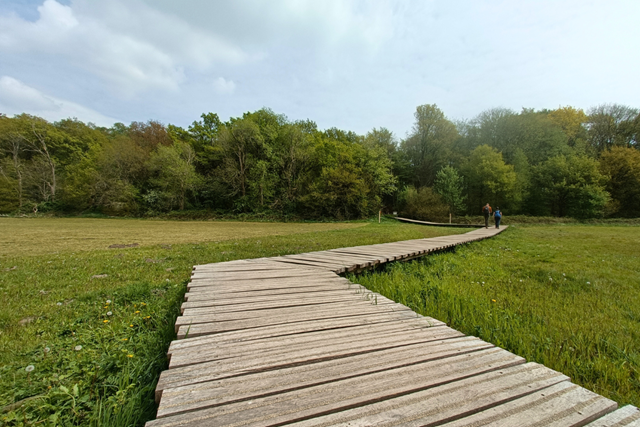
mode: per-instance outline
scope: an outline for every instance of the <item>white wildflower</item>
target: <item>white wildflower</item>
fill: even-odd
[[[75,352],[76,351],[78,351],[82,350],[82,346],[80,345],[78,345],[74,347]]]
[[[110,311],[109,310],[106,314],[108,315],[106,316],[112,316],[113,313]]]

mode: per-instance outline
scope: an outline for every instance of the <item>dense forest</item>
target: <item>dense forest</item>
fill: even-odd
[[[173,211],[204,211],[221,215],[244,214],[317,219],[351,219],[396,210],[414,218],[438,220],[453,215],[478,215],[485,202],[501,208],[507,215],[564,216],[579,218],[604,217],[640,217],[640,115],[637,109],[614,104],[595,107],[586,112],[570,107],[542,111],[497,109],[488,110],[469,121],[451,122],[435,104],[416,107],[414,126],[403,140],[384,128],[374,129],[364,135],[334,128],[321,131],[313,121],[293,121],[266,108],[224,122],[214,113],[204,114],[186,129],[153,121],[114,125],[106,129],[71,118],[54,123],[26,114],[0,118],[0,213],[50,212],[140,216],[153,216]]]

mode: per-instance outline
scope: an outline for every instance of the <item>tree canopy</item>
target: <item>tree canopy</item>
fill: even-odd
[[[424,218],[442,217],[445,213],[477,215],[484,204],[499,205],[506,214],[552,215],[582,217],[608,216],[640,217],[640,110],[618,104],[606,104],[584,111],[567,105],[551,111],[490,109],[465,122],[452,122],[434,103],[417,106],[411,131],[401,140],[384,127],[375,128],[363,135],[337,128],[320,130],[312,120],[294,121],[265,108],[223,121],[214,112],[204,113],[187,128],[155,121],[119,123],[107,129],[71,118],[52,123],[26,113],[10,117],[0,114],[0,213],[54,210],[64,212],[99,212],[111,215],[153,215],[174,210],[208,210],[220,213],[272,214],[305,218],[359,219],[383,210],[407,209]]]

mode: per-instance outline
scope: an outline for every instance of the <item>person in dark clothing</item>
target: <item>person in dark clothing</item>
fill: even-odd
[[[485,220],[485,228],[488,228],[489,223],[489,219],[492,213],[492,209],[488,202],[483,208],[482,210]]]
[[[496,212],[495,210],[494,217],[495,226],[498,230],[500,228],[500,224],[502,216],[502,214],[498,207],[497,209],[496,207]]]

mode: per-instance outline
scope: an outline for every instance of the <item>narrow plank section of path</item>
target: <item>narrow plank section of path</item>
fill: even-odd
[[[187,426],[335,426],[509,425],[514,426],[640,426],[640,411],[630,406],[616,410],[616,403],[571,383],[568,377],[473,337],[468,337],[433,318],[420,316],[407,308],[351,282],[337,274],[363,270],[390,261],[407,260],[498,234],[504,229],[484,228],[464,234],[252,260],[244,260],[196,266],[176,325],[177,339],[169,348],[169,369],[162,373],[155,393],[159,404],[157,419],[146,424],[150,427]]]

